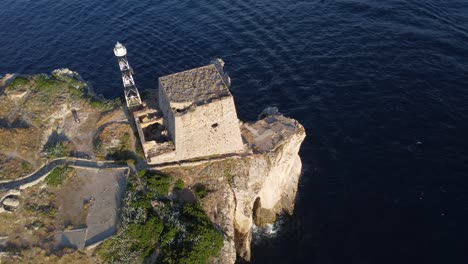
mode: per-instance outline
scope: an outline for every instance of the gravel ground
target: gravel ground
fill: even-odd
[[[59,209],[60,214],[68,217],[72,216],[76,219],[70,219],[62,218],[61,221],[65,220],[77,223],[76,228],[83,228],[79,224],[84,212],[86,216],[85,224],[87,227],[85,241],[76,242],[76,247],[88,246],[108,237],[115,233],[118,219],[118,210],[121,198],[125,190],[127,181],[126,170],[118,169],[102,169],[98,170],[76,169],[76,185],[62,189],[59,202],[61,205]],[[60,244],[61,239],[58,239],[58,246],[66,246],[66,244]],[[65,231],[65,236],[66,234],[71,231]]]

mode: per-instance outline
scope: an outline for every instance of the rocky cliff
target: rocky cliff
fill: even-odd
[[[183,205],[200,203],[217,230],[224,234],[224,244],[219,254],[210,259],[211,263],[235,263],[236,259],[249,260],[252,228],[254,224],[261,226],[275,221],[276,215],[283,211],[292,215],[301,169],[301,162],[298,152],[305,135],[304,127],[295,120],[268,109],[257,122],[241,124],[241,130],[246,152],[227,155],[214,155],[202,160],[193,160],[160,170],[167,174],[165,178],[160,176],[160,180],[172,176],[170,182],[180,179],[184,182],[180,190],[156,195],[151,202],[151,212],[157,211],[160,203],[178,204],[177,210]],[[77,74],[68,70],[58,70],[49,75],[15,76],[6,76],[0,80],[0,96],[4,103],[0,108],[0,181],[5,174],[17,177],[13,168],[23,168],[17,173],[23,175],[35,168],[33,165],[64,155],[83,156],[94,159],[98,157],[118,158],[117,153],[133,152],[133,135],[121,109],[107,110],[115,108],[113,103],[97,100],[84,90],[86,85]],[[27,205],[23,201],[31,201],[29,196],[23,194],[15,214],[25,221],[13,221],[10,214],[2,214],[0,220],[18,226],[14,228],[7,226],[0,232],[0,237],[7,237],[19,230],[30,236],[29,229],[37,219],[26,216],[21,216],[20,212],[31,213],[21,209]],[[29,254],[37,257],[36,250],[53,250],[33,239],[29,242],[23,239],[18,249],[26,247],[35,249],[18,253],[18,259]],[[179,224],[191,224],[180,218],[180,210],[169,211],[168,217]],[[192,237],[186,229],[180,228],[181,237],[187,240]],[[149,189],[142,185],[140,176],[136,183],[144,192]],[[48,226],[44,225],[41,230],[47,236],[51,235]],[[18,206],[13,200],[6,200],[7,206]],[[40,198],[51,205],[52,198]],[[8,173],[2,173],[2,166],[9,169]],[[94,262],[94,256],[89,255],[89,262]],[[29,195],[36,195],[37,190],[33,189]],[[0,250],[5,238],[0,240]],[[166,221],[161,215],[153,214],[156,216]],[[3,157],[10,157],[7,163]],[[42,257],[47,258],[46,254],[40,253]],[[73,253],[64,255],[74,257]],[[197,199],[190,191],[195,192]],[[222,241],[218,232],[214,231]],[[120,126],[126,126],[126,131]],[[77,263],[83,263],[81,258]],[[51,110],[50,105],[56,106]]]
[[[278,114],[272,114],[254,123],[244,123],[241,127],[243,138],[250,150],[249,154],[201,164],[196,166],[182,166],[164,170],[165,172],[181,179],[194,190],[201,189],[208,191],[205,197],[201,200],[203,207],[211,219],[225,234],[226,238],[221,252],[218,257],[212,260],[213,263],[235,263],[236,257],[245,260],[250,260],[250,245],[252,228],[254,224],[261,226],[274,221],[277,214],[283,211],[292,215],[302,165],[298,152],[305,135],[304,127],[296,121]]]

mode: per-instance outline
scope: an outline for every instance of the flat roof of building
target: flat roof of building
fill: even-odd
[[[160,89],[164,89],[170,103],[195,103],[202,102],[231,95],[227,86],[222,77],[220,72],[214,64],[209,64],[209,65],[181,72],[165,76],[159,78],[161,85]]]

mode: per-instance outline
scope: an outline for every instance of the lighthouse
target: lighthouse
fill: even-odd
[[[127,105],[129,109],[132,107],[138,106],[142,104],[140,96],[132,75],[133,71],[128,62],[127,55],[126,57],[127,51],[125,46],[118,42],[117,42],[114,48],[114,53],[118,60],[119,67],[121,71],[122,79],[124,87],[124,92]]]

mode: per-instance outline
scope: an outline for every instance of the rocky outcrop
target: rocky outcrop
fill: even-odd
[[[243,124],[243,134],[255,152],[260,154],[248,158],[248,173],[243,177],[235,177],[230,184],[236,198],[236,207],[234,219],[236,234],[236,249],[239,256],[246,260],[250,260],[250,250],[251,232],[254,221],[259,226],[274,222],[276,215],[282,211],[292,214],[302,165],[298,152],[305,135],[303,127],[296,121],[280,115],[266,116],[266,118],[254,124]]]
[[[6,75],[2,77],[1,75],[0,78],[0,88],[2,88],[7,85],[10,81],[14,79],[15,75],[13,74],[6,74]]]
[[[19,203],[19,200],[15,197],[9,197],[5,199],[4,199],[2,203],[4,204],[2,205],[8,206],[14,208],[18,207]]]
[[[213,259],[212,263],[234,263],[238,257],[246,261],[250,260],[250,250],[251,234],[254,223],[261,226],[275,221],[276,215],[283,211],[292,215],[302,164],[298,154],[301,144],[305,137],[305,132],[303,126],[293,119],[285,117],[278,113],[274,113],[254,123],[244,123],[241,128],[243,138],[252,153],[237,157],[232,157],[219,161],[213,161],[198,165],[166,169],[164,171],[179,178],[183,179],[187,186],[203,185],[209,193],[201,202],[210,219],[225,233],[225,241],[224,246],[217,258]]]

